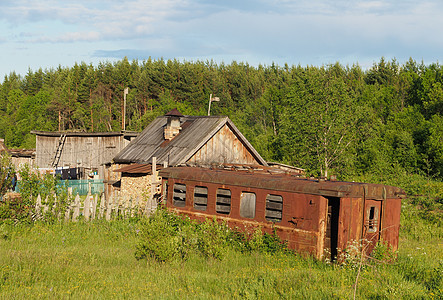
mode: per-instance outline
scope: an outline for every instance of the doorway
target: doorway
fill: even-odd
[[[331,261],[336,259],[337,253],[338,231],[339,218],[340,202],[340,198],[330,197],[328,200],[328,206],[327,219],[325,236],[324,243],[324,249],[330,253],[330,257]]]

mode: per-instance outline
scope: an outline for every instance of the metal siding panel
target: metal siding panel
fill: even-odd
[[[385,201],[383,201],[382,215],[381,224],[381,232],[382,240],[386,242],[391,246],[393,251],[395,251],[398,249],[399,237],[400,218],[401,212],[401,199],[388,199]]]

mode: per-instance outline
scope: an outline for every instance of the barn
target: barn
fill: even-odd
[[[59,132],[37,131],[31,131],[36,137],[36,145],[35,166],[42,168],[62,168],[81,169],[85,177],[92,172],[97,175],[98,179],[104,179],[104,165],[112,160],[112,158],[135,138],[138,133],[126,131],[116,132]]]

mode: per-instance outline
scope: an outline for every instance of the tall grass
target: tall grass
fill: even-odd
[[[277,251],[249,245],[241,238],[227,234],[224,241],[211,238],[222,255],[208,255],[197,249],[203,242],[193,241],[196,251],[182,250],[187,252],[187,256],[178,256],[165,262],[148,255],[141,259],[135,254],[146,240],[147,220],[116,220],[109,222],[104,221],[24,225],[15,226],[4,224],[0,226],[0,299],[46,298],[53,299],[66,298],[99,299],[156,298],[168,299],[187,298],[214,299],[229,298],[266,299],[274,298],[293,299],[301,298],[322,299],[344,299],[353,297],[357,267],[354,263],[330,264],[284,251]],[[443,269],[442,244],[443,228],[421,218],[417,208],[411,204],[406,204],[403,208],[400,244],[397,260],[393,263],[366,262],[360,275],[357,288],[357,298],[385,298],[389,299],[408,298],[437,299],[443,297]],[[168,216],[159,216],[157,220],[150,223],[166,221],[180,232],[179,226],[195,226],[185,222],[180,223]],[[217,228],[209,224],[201,227],[199,235]],[[255,241],[256,245],[263,245],[263,241]],[[228,244],[226,238],[232,240]]]

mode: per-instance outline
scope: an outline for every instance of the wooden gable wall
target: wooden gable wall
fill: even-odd
[[[226,123],[222,128],[187,161],[187,163],[194,164],[228,163],[237,164],[260,164],[251,153],[237,137]]]

